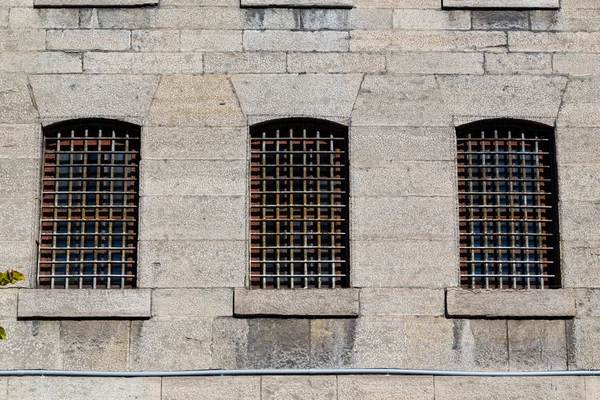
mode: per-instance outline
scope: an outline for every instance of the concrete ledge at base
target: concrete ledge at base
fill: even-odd
[[[123,7],[146,6],[158,5],[159,0],[34,0],[34,7]]]
[[[557,9],[560,7],[559,0],[442,0],[442,7],[456,9],[456,8],[477,9]]]
[[[289,7],[308,8],[317,7],[340,8],[352,8],[353,4],[353,0],[241,0],[241,7]]]
[[[507,290],[487,290],[479,289],[475,290],[459,289],[446,289],[446,312],[449,317],[486,317],[490,318],[501,317],[555,317],[574,317],[576,313],[575,292],[571,289],[559,289]]]
[[[269,315],[280,316],[355,317],[359,316],[359,289],[307,289],[285,290],[256,290],[236,289],[234,293],[234,316],[264,316]]]
[[[18,295],[18,304],[17,317],[23,319],[41,318],[46,319],[76,318],[80,319],[91,318],[118,318],[147,319],[151,317],[151,289],[143,289],[107,290],[103,289],[20,289]]]

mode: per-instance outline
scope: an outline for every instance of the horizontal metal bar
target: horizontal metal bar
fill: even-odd
[[[459,141],[474,141],[472,142],[489,141],[493,142],[496,141],[508,141],[513,142],[534,141],[549,141],[549,138],[533,138],[513,137],[503,138],[497,137],[499,138],[476,137],[471,137],[467,138],[461,137],[456,139]]]
[[[329,191],[315,190],[309,191],[311,190],[303,191],[279,191],[275,189],[271,191],[255,191],[251,192],[252,195],[257,194],[310,194],[314,195],[331,194],[344,194],[347,192],[343,191]]]
[[[345,181],[345,178],[340,176],[341,177],[267,177],[263,178],[259,177],[252,177],[252,181],[340,181],[340,183]]]
[[[552,247],[532,247],[512,246],[461,246],[462,249],[468,249],[491,250],[548,250],[555,249]]]
[[[296,208],[300,209],[307,208],[344,208],[348,205],[334,205],[312,204],[291,204],[287,205],[281,204],[275,204],[271,205],[251,205],[251,208]]]
[[[43,205],[42,208],[43,210],[60,209],[78,209],[80,208],[85,209],[108,208],[137,208],[137,205],[90,205],[84,204],[86,205],[75,205],[63,206],[55,205],[49,206],[51,205]]]
[[[459,195],[509,195],[513,196],[513,195],[517,196],[538,195],[551,195],[551,193],[549,192],[512,192],[506,191],[508,192],[460,192]],[[510,182],[510,178],[508,181]]]
[[[493,150],[477,151],[463,151],[457,150],[457,154],[461,155],[462,154],[466,155],[475,154],[487,154],[510,155],[530,155],[534,156],[541,155],[546,155],[550,154],[549,152],[539,151],[535,152],[511,151],[497,151]]]
[[[285,137],[280,136],[278,137],[252,137],[250,141],[278,141],[282,142],[301,141],[322,141],[327,142],[336,141],[343,141],[346,139],[342,137],[330,136],[308,137],[302,137],[304,136],[299,137],[295,136]]]
[[[44,191],[43,194],[59,194],[68,195],[79,194],[83,195],[88,194],[94,194],[117,195],[137,195],[137,191],[80,191],[71,191],[66,190],[62,191]]]
[[[83,279],[84,278],[97,277],[126,278],[135,278],[135,275],[115,274],[80,274],[74,275],[60,274],[48,275],[44,274],[39,276],[40,279],[61,278],[79,278]]]
[[[529,233],[525,232],[521,233],[499,233],[495,232],[487,233],[481,233],[461,232],[460,235],[463,236],[521,236],[525,237],[530,236],[551,236],[554,234],[552,233]]]
[[[482,169],[486,168],[503,169],[529,169],[527,168],[536,169],[543,169],[550,168],[550,166],[544,165],[534,165],[508,164],[493,164],[495,165],[489,164],[465,165],[459,164],[457,168],[474,169]]]
[[[548,206],[526,205],[499,205],[485,204],[480,205],[460,205],[459,208],[474,209],[496,208],[519,209],[551,209],[553,206]]]
[[[311,278],[334,277],[344,277],[347,275],[343,274],[320,274],[316,275],[302,274],[295,275],[275,274],[268,275],[266,274],[254,274],[250,277],[254,277],[281,278],[296,278],[307,277]]]
[[[96,154],[100,155],[111,154],[139,154],[139,151],[117,151],[119,150],[111,151],[98,149],[98,150],[89,151],[81,150],[72,150],[74,151],[66,150],[46,150],[45,153],[46,155],[53,154]]]
[[[95,177],[97,178],[88,177],[82,178],[84,177],[78,178],[56,178],[44,177],[43,180],[46,181],[98,181],[102,182],[107,181],[135,181],[138,179],[136,178],[127,178],[125,177],[121,178]],[[111,193],[111,192],[107,190],[106,192],[107,194]]]
[[[292,151],[294,150],[265,151],[253,150],[251,154],[306,154],[304,155],[313,154],[335,154],[344,155],[345,153],[341,150],[325,151],[327,150],[310,150],[305,150],[307,151],[302,150]]]
[[[503,219],[503,218],[498,219],[496,218],[485,219],[481,218],[483,219],[459,219],[459,222],[502,222],[517,223],[540,222],[552,222],[552,220],[550,219],[515,219],[507,218]]]
[[[491,274],[462,274],[459,276],[464,277],[478,277],[499,278],[511,277],[526,278],[536,277],[551,278],[556,276],[554,275],[547,275],[525,274],[521,275],[517,274],[507,274],[503,275]]]
[[[41,219],[42,222],[56,222],[73,223],[78,222],[76,223],[85,222],[107,222],[112,223],[133,222],[137,220],[133,218],[129,219],[116,219],[112,218],[98,219],[93,218],[85,219],[66,218],[64,219]],[[50,208],[49,206],[45,208]]]
[[[72,246],[58,247],[60,246],[54,247],[48,247],[40,246],[40,251],[53,250],[63,250],[67,251],[72,250],[86,250],[95,251],[116,250],[135,250],[138,248],[136,247],[90,247]]]
[[[509,261],[493,260],[461,260],[460,263],[473,264],[553,264],[553,261],[542,261],[522,260],[513,260]]]
[[[136,235],[136,233],[127,233],[129,232],[121,233],[106,233],[102,232],[86,233],[58,233],[54,232],[50,233],[46,232],[41,232],[41,236],[132,236],[132,237]]]
[[[285,160],[278,164],[271,164],[251,163],[251,168],[327,168],[345,168],[345,163],[331,164],[323,164],[315,162],[316,163],[308,164],[294,163],[290,160],[288,163]]]
[[[332,236],[346,235],[346,233],[344,232],[292,232],[294,233],[286,232],[277,232],[279,233],[272,232],[268,232],[266,233],[263,232],[259,233],[254,233],[251,235],[270,236],[294,236],[309,235]]]
[[[68,141],[75,140],[98,141],[122,141],[135,140],[140,139],[139,137],[129,136],[125,137],[121,136],[82,136],[84,137],[78,136],[62,136],[60,137],[45,137],[45,142],[54,141]]]
[[[516,178],[504,177],[506,178],[492,178],[482,177],[480,178],[459,178],[458,181],[471,182],[487,182],[506,181],[507,183],[512,182],[532,182],[530,183],[539,182],[549,182],[552,180],[542,178],[538,179]],[[523,192],[526,193],[528,192]]]
[[[275,249],[273,250],[282,249],[344,249],[347,247],[345,246],[254,246],[251,248],[256,249]]]
[[[64,261],[56,260],[45,260],[40,262],[41,265],[67,264],[133,264],[135,261],[130,261],[100,260],[68,260]],[[115,254],[120,254],[119,252]]]
[[[264,218],[266,219],[260,218],[252,218],[250,222],[252,223],[257,222],[312,222],[310,223],[319,222],[346,222],[341,217],[336,219],[329,219],[307,218]]]
[[[284,264],[299,263],[297,264],[303,263],[310,264],[333,263],[345,263],[348,261],[342,260],[316,260],[296,259],[291,260],[252,260],[251,263],[260,264]],[[273,276],[272,274],[267,276]],[[251,276],[256,276],[255,274]]]
[[[122,163],[118,164],[110,163],[112,164],[96,163],[83,163],[79,164],[44,164],[44,167],[53,168],[61,168],[90,167],[94,167],[99,168],[97,167],[118,168],[138,168],[138,165],[134,165]]]

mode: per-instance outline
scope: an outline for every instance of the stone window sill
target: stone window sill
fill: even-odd
[[[455,317],[494,318],[498,317],[507,318],[561,318],[574,317],[576,312],[575,292],[571,289],[558,289],[508,290],[478,290],[456,289],[446,290],[446,313],[448,317]]]
[[[279,7],[302,8],[352,8],[353,4],[353,0],[241,0],[241,7]]]
[[[442,0],[442,7],[446,9],[559,9],[559,0]]]
[[[234,316],[281,316],[344,317],[357,317],[359,313],[359,289],[294,289],[278,290],[256,289],[252,290],[242,289],[236,289],[234,293]]]
[[[86,289],[19,289],[18,300],[17,318],[22,319],[111,319],[147,319],[151,317],[151,289],[126,289],[122,290]]]
[[[158,5],[159,0],[34,0],[34,7],[128,7],[151,6]]]

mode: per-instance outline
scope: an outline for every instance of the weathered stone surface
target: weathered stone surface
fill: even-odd
[[[327,75],[323,74],[307,75],[278,75],[265,74],[261,75],[237,75],[232,77],[232,82],[245,115],[250,115],[319,116],[349,117],[362,79],[361,75],[351,74]]]
[[[282,73],[286,72],[286,54],[282,52],[209,52],[204,55],[204,68],[206,73]]]
[[[59,350],[59,322],[55,321],[16,321],[12,319],[0,321],[0,325],[6,329],[9,340],[0,341],[0,354],[2,354],[2,368],[7,370],[18,369],[60,369],[61,366]]]
[[[243,43],[244,49],[251,51],[328,51],[348,51],[349,41],[349,36],[348,32],[325,31],[260,31],[248,30],[244,32]]]
[[[562,270],[562,274],[564,287],[569,288],[600,288],[600,276],[596,273],[600,264],[600,241],[563,241],[561,246]]]
[[[457,285],[458,257],[456,250],[459,245],[453,240],[440,241],[391,239],[389,240],[353,240],[352,245],[351,269],[353,286],[358,287],[395,287],[418,288],[445,288]],[[427,253],[427,257],[422,256]]]
[[[458,340],[454,335],[456,321],[437,317],[406,317],[403,337],[405,342],[405,367],[413,369],[454,369],[453,365],[456,354],[453,348]]]
[[[56,120],[63,120],[79,118],[96,118],[100,117],[121,119],[127,116],[136,117],[144,117],[147,113],[151,100],[159,81],[158,77],[150,76],[116,75],[40,75],[30,76],[30,80],[37,105],[41,117]]]
[[[303,8],[298,10],[302,29],[311,31],[336,30],[349,30],[349,10],[345,9],[309,8]]]
[[[577,317],[600,317],[600,291],[597,289],[588,288],[584,289],[576,289],[575,292],[576,293]]]
[[[16,269],[25,276],[25,280],[17,283],[16,287],[34,287],[36,283],[36,279],[34,273],[36,269],[37,244],[33,240],[27,241],[9,241],[0,241],[0,271],[5,271],[11,269]]]
[[[353,126],[448,126],[451,122],[451,116],[444,102],[436,80],[431,76],[416,77],[378,76],[366,75],[362,84],[352,114]]]
[[[600,75],[600,54],[581,54],[563,53],[553,54],[553,68],[555,73],[562,74],[567,74],[573,76],[582,77],[589,76]]]
[[[417,8],[428,9],[440,9],[440,4],[439,0],[371,0],[355,0],[353,6],[363,8],[409,8],[413,9]]]
[[[350,51],[450,51],[505,51],[507,40],[505,32],[464,31],[417,31],[387,30],[356,30],[351,32]]]
[[[352,201],[353,217],[353,237],[360,240],[387,239],[397,238],[402,239],[419,239],[438,240],[454,238],[455,210],[455,199],[450,197],[354,197]]]
[[[212,335],[211,326],[212,318],[187,318],[183,319],[167,318],[154,318],[148,321],[132,321],[131,333],[130,368],[136,371],[149,371],[209,369],[212,362],[212,352],[211,347]]]
[[[7,199],[21,199],[35,196],[37,193],[39,166],[37,160],[23,159],[3,159],[0,165],[0,198]]]
[[[571,127],[595,127],[600,126],[600,117],[597,112],[600,108],[600,102],[597,97],[600,93],[600,79],[571,79],[564,94],[563,105],[561,108],[557,125]]]
[[[351,367],[357,320],[353,318],[345,318],[333,319],[318,318],[310,320],[310,368],[342,368]]]
[[[241,7],[270,7],[274,6],[283,7],[352,7],[353,1],[351,0],[241,0]]]
[[[61,321],[60,334],[60,351],[62,359],[62,368],[66,370],[79,370],[124,371],[128,369],[129,336],[130,321]]]
[[[141,198],[141,213],[144,217],[141,222],[140,231],[140,240],[243,240],[245,236],[246,224],[245,225],[246,215],[245,198],[241,196],[213,196],[207,197],[185,196],[150,196]]]
[[[600,52],[600,32],[530,32],[508,31],[508,46],[510,51],[531,52],[568,52],[596,53]]]
[[[131,400],[161,400],[161,378],[157,377],[145,378],[132,378],[128,379],[114,378],[70,377],[43,377],[13,377],[9,378],[8,393],[10,399],[21,400],[41,400],[72,399],[101,400],[108,399]]]
[[[406,354],[407,350],[405,340],[406,334],[405,319],[400,318],[370,317],[358,318],[356,323],[353,354],[352,361],[352,367],[357,368],[404,368],[409,366],[413,368],[412,364],[407,364],[406,359]]]
[[[16,319],[17,315],[17,296],[18,290],[13,288],[7,289],[0,290],[0,319]]]
[[[385,69],[385,57],[383,54],[371,53],[289,53],[287,62],[289,72],[296,73],[370,73],[383,72]]]
[[[452,8],[505,8],[509,9],[514,8],[550,8],[555,9],[559,8],[559,0],[442,0],[443,7]]]
[[[134,6],[157,5],[160,0],[33,0],[36,7],[42,7],[46,6],[59,7],[61,6],[66,7],[111,7]]]
[[[180,32],[181,38],[181,51],[242,51],[242,30],[211,30],[189,31],[184,30]]]
[[[181,75],[163,76],[151,107],[147,122],[152,126],[244,126],[245,122],[237,100],[229,81],[225,76],[210,75],[205,76]]]
[[[198,241],[178,240],[176,241],[139,241],[139,287],[152,288],[173,288],[192,287],[196,288],[215,287],[243,287],[247,268],[246,252],[247,244],[244,240],[234,241],[222,241],[214,240]]]
[[[587,12],[580,10],[572,10],[564,9],[559,12],[553,11],[531,11],[531,28],[535,31],[599,31],[600,15],[596,12]]]
[[[446,104],[453,115],[470,115],[482,118],[499,117],[521,118],[534,117],[541,117],[556,118],[562,99],[562,93],[567,83],[566,78],[559,77],[521,76],[449,76],[439,78],[441,90]],[[470,98],[478,98],[478,102],[464,101]]]
[[[25,27],[33,28],[59,29],[64,28],[78,28],[79,16],[78,10],[72,9],[44,9],[22,8],[12,8],[9,20],[9,27],[17,29]]]
[[[600,377],[594,376],[586,376],[585,379],[586,396],[585,399],[588,400],[596,400],[600,399]]]
[[[248,327],[247,346],[244,352],[237,356],[241,358],[242,368],[259,369],[284,368],[309,368],[310,362],[310,319],[248,319]]]
[[[33,104],[28,86],[27,79],[24,75],[18,74],[0,74],[0,109],[3,111],[0,114],[0,123],[5,124],[31,124],[37,122],[38,113]],[[16,128],[7,128],[3,126],[3,131],[6,129],[21,129],[20,127]],[[2,40],[0,37],[0,44]],[[0,45],[0,52],[2,46]]]
[[[33,198],[31,197],[26,199],[21,198],[11,199],[4,199],[0,198],[0,220],[4,222],[0,226],[0,241],[25,241],[33,239],[33,229],[34,225],[33,218],[33,211],[34,207]]]
[[[132,45],[132,50],[147,52],[176,52],[180,50],[180,32],[176,30],[133,30],[131,39]]]
[[[38,73],[82,73],[82,55],[77,53],[53,52],[26,52],[22,53],[12,52],[3,52],[0,56],[2,71],[9,72]]]
[[[179,288],[177,289],[154,289],[152,295],[152,315],[155,317],[206,317],[229,316],[233,316],[233,291],[230,289],[183,289]]]
[[[525,398],[539,400],[580,400],[585,398],[584,377],[555,377],[435,377],[435,400],[472,400],[485,398],[492,400],[519,400]]]
[[[418,53],[414,52],[410,53],[402,53],[392,52],[387,55],[387,68],[389,72],[397,74],[470,74],[479,75],[484,73],[483,66],[483,54],[475,53]]]
[[[0,36],[0,51],[10,51],[14,52],[27,51],[42,51],[46,49],[46,31],[42,29],[38,29],[36,30],[3,30]]]
[[[246,24],[245,12],[237,7],[203,7],[163,8],[148,7],[144,8],[107,8],[98,10],[98,19],[99,27],[105,29],[111,28],[116,29],[203,29],[216,30],[221,29],[230,30],[243,29]]]
[[[111,51],[126,50],[130,49],[131,39],[131,31],[86,30],[49,30],[47,34],[47,48],[51,50],[104,50]]]
[[[84,58],[84,68],[86,73],[113,74],[152,74],[195,73],[203,73],[203,62],[201,54],[163,53],[144,53],[86,52]]]
[[[564,320],[535,320],[531,321],[523,320],[508,320],[508,327],[509,349],[510,371],[538,371],[567,370],[566,329]]]
[[[392,29],[393,10],[379,8],[375,9],[359,8],[354,8],[349,10],[349,21],[350,29],[362,29],[366,30],[371,29],[377,30],[386,29]],[[380,5],[383,2],[379,2]]]
[[[556,145],[558,165],[579,163],[584,164],[600,164],[600,128],[572,128],[560,127],[556,129]]]
[[[221,377],[203,377],[163,378],[162,383],[162,400],[193,400],[201,398],[218,398],[224,400],[261,400],[261,377],[257,376],[237,376],[235,377],[223,376]]]
[[[488,53],[485,58],[485,69],[488,74],[494,74],[509,75],[513,74],[532,75],[548,75],[552,73],[552,59],[550,54],[508,53]]]
[[[244,29],[261,30],[269,29],[282,30],[301,29],[302,26],[300,14],[300,10],[292,8],[249,8],[244,10]]]
[[[249,319],[245,319],[226,317],[213,318],[213,323],[212,327],[213,335],[212,349],[213,353],[213,360],[212,369],[237,369],[244,368],[246,361],[249,328],[248,323]]]
[[[548,290],[478,290],[448,289],[446,293],[447,309],[447,314],[451,316],[509,317],[571,317],[575,315],[575,294],[573,290],[564,289]]]
[[[444,299],[444,290],[440,289],[394,288],[381,288],[371,289],[363,288],[360,292],[360,312],[361,316],[409,316],[413,315],[426,316],[443,316],[445,312]]]
[[[236,289],[234,296],[234,314],[239,316],[248,315],[274,315],[319,316],[357,316],[359,312],[359,291],[346,288],[334,290],[306,290],[302,289],[292,290],[256,290]]]
[[[561,202],[559,209],[559,216],[561,220],[561,239],[564,241],[585,241],[592,237],[598,238],[600,235],[600,224],[597,223],[600,215],[600,204],[597,200],[589,201],[577,201],[569,200]]]
[[[63,289],[48,290],[38,289],[21,289],[19,293],[19,299],[18,314],[19,318],[100,318],[104,317],[141,318],[149,318],[151,314],[151,291],[140,289],[134,290],[104,290],[82,289],[75,290]]]
[[[584,318],[576,318],[567,322],[568,358],[568,364],[570,369],[580,370],[595,369],[597,365],[600,354],[600,318],[594,317],[588,317]]]
[[[163,160],[146,160],[142,162],[140,195],[144,196],[169,195],[196,196],[244,196],[247,189],[247,162],[240,160],[168,160]]]
[[[362,375],[358,376],[348,375],[338,376],[338,400],[395,400],[402,399],[425,400],[433,400],[435,394],[433,377],[425,376],[378,376],[380,375],[368,376]]]
[[[399,9],[394,11],[393,16],[393,29],[416,30],[467,30],[471,28],[471,14],[467,11],[454,11],[407,9]]]
[[[487,10],[483,11],[471,11],[473,29],[494,30],[504,30],[525,29],[529,28],[529,12],[523,11],[501,10]]]
[[[337,400],[337,376],[263,376],[261,386],[261,399],[268,400],[290,399],[301,400]]]
[[[40,156],[39,146],[38,145],[40,137],[40,127],[32,124],[12,125],[0,124],[0,159],[38,159]]]
[[[592,201],[600,199],[600,193],[597,188],[600,187],[600,165],[590,165],[578,164],[576,165],[565,165],[560,167],[559,172],[559,177],[561,186],[560,197],[561,201],[570,200],[575,200]]]

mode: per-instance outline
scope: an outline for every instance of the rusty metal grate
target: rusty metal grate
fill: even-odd
[[[318,121],[295,119],[287,119],[251,127],[251,206],[251,251],[250,284],[252,288],[328,288],[345,287],[349,285],[347,216],[348,212],[347,155],[347,128],[336,124]]]
[[[135,286],[137,226],[138,220],[138,184],[140,131],[138,126],[110,121],[82,121],[75,124],[56,125],[45,130],[42,179],[41,228],[38,277],[40,287],[53,288],[129,288]]]
[[[554,288],[560,285],[557,249],[557,218],[553,130],[540,125],[496,122],[488,124],[475,124],[460,128],[457,132],[457,146],[460,243],[460,270],[461,286],[467,288],[500,288],[511,289]]]

